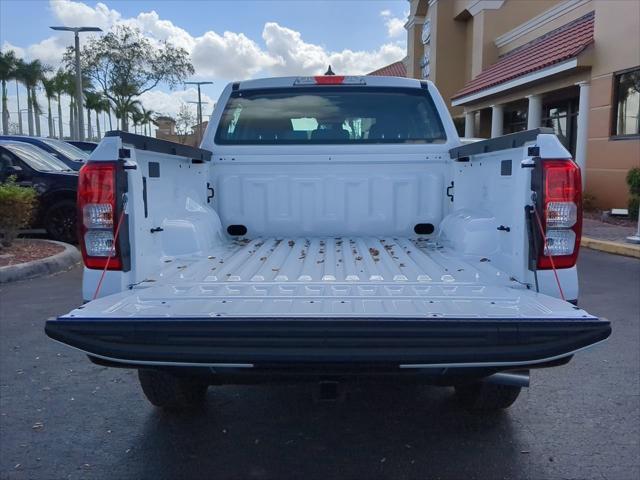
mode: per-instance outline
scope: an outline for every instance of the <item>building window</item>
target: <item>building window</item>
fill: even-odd
[[[614,76],[614,112],[612,130],[613,136],[640,135],[640,68],[623,72]]]

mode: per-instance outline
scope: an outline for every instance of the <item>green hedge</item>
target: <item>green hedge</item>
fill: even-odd
[[[630,197],[628,205],[629,214],[632,218],[637,219],[639,214],[640,198],[640,168],[636,168],[629,170],[626,180],[629,187]]]
[[[37,201],[37,194],[34,188],[30,187],[23,187],[16,184],[14,176],[8,178],[5,182],[0,183],[0,248],[10,246],[17,236],[20,229],[29,226],[34,213]]]

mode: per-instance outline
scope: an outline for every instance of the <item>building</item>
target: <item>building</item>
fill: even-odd
[[[208,121],[203,121],[201,125],[197,124],[180,131],[176,130],[176,121],[174,118],[167,116],[160,116],[156,118],[157,125],[156,138],[196,147],[200,145],[200,132],[204,133],[208,125]]]
[[[586,192],[595,198],[595,204],[602,208],[625,207],[629,198],[625,179],[627,172],[640,164],[640,1],[612,0],[410,0],[410,15],[406,25],[408,38],[407,77],[431,79],[438,86],[448,105],[460,134],[471,137],[491,137],[541,126],[552,127],[583,170]]]

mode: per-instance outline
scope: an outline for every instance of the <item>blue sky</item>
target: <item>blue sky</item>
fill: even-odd
[[[50,25],[95,25],[107,29],[118,23],[127,23],[141,29],[150,38],[169,41],[188,49],[196,70],[196,77],[215,81],[214,86],[206,88],[205,93],[210,107],[227,81],[251,77],[278,75],[300,75],[320,73],[330,62],[337,73],[365,73],[404,57],[406,49],[406,33],[403,28],[409,6],[407,0],[317,1],[308,0],[272,1],[268,0],[202,1],[125,1],[17,0],[0,0],[0,44],[3,50],[12,49],[26,58],[37,58],[55,67],[64,48],[72,42],[72,34],[59,34],[48,29]],[[172,92],[165,88],[141,98],[147,108],[174,114],[181,102],[194,99],[195,91],[182,89]]]

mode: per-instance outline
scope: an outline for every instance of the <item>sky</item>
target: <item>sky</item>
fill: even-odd
[[[0,46],[3,51],[11,49],[25,59],[37,59],[54,68],[59,67],[64,49],[73,43],[73,34],[49,30],[52,25],[79,26],[98,26],[105,31],[120,23],[138,28],[151,39],[168,41],[187,50],[196,69],[192,80],[214,81],[213,85],[203,87],[204,113],[209,113],[225,85],[230,81],[269,76],[322,74],[330,63],[337,74],[363,74],[403,58],[406,54],[406,32],[404,28],[409,6],[408,0],[342,0],[324,1],[302,0],[206,1],[202,0],[108,1],[103,2],[62,0],[0,0]],[[145,108],[164,114],[175,115],[182,102],[197,100],[197,94],[193,88],[178,87],[172,91],[164,85],[140,98]],[[10,88],[9,110],[17,112],[15,88]],[[26,107],[26,93],[21,92],[21,109]],[[63,103],[63,118],[68,115],[68,104]],[[41,101],[46,110],[46,102],[42,96]],[[89,33],[81,37],[85,42]]]

